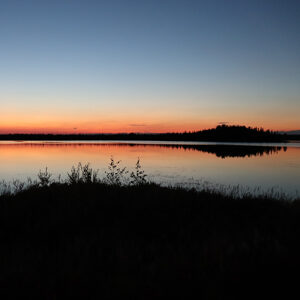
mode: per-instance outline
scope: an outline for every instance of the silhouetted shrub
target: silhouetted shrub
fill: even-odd
[[[115,185],[121,185],[127,182],[125,176],[128,172],[126,169],[126,167],[122,168],[120,166],[121,161],[120,160],[115,162],[113,156],[112,158],[111,156],[110,161],[108,168],[108,171],[105,171],[106,177],[102,180],[108,184]]]
[[[25,187],[25,182],[20,182],[22,181],[15,179],[17,180],[13,180],[12,183],[14,190],[15,193],[18,193],[22,191]]]
[[[146,184],[147,182],[146,178],[147,176],[142,168],[140,164],[140,160],[139,157],[136,163],[135,170],[135,171],[130,173],[130,184],[133,185],[137,185]]]
[[[98,170],[94,170],[91,168],[89,163],[83,165],[79,162],[77,166],[78,167],[72,166],[71,171],[70,173],[67,173],[68,177],[67,183],[71,184],[82,183],[90,183],[94,182],[94,183],[98,181]]]
[[[45,186],[50,185],[51,181],[52,174],[48,172],[48,168],[46,166],[45,171],[42,171],[40,170],[37,176],[38,176],[39,181],[38,184],[42,186]]]

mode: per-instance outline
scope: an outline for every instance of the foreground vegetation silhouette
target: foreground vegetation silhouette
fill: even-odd
[[[4,189],[0,198],[1,245],[0,250],[0,293],[2,297],[14,298],[28,295],[42,299],[48,299],[80,297],[86,299],[110,298],[153,299],[157,297],[170,297],[212,299],[244,299],[281,297],[286,298],[293,294],[298,295],[298,272],[300,265],[300,200],[273,199],[269,195],[255,197],[248,194],[243,196],[227,195],[207,190],[200,191],[163,187],[147,181],[147,177],[138,160],[134,170],[130,173],[112,158],[104,178],[99,178],[97,170],[93,170],[88,164],[74,166],[65,180],[53,180],[48,170],[38,172],[38,180],[25,184],[14,182],[15,190]]]
[[[147,133],[131,133],[109,134],[4,134],[0,135],[0,140],[134,140],[157,141],[208,141],[231,142],[284,142],[290,140],[300,140],[300,135],[288,135],[260,128],[255,128],[236,125],[232,126],[224,125],[220,125],[215,128],[206,130],[190,132],[176,133],[161,133],[157,134]]]

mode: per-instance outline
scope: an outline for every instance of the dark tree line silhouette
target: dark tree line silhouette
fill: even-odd
[[[261,128],[256,128],[236,125],[232,126],[224,125],[220,125],[215,128],[199,131],[193,131],[178,133],[129,133],[107,134],[4,134],[0,135],[0,140],[68,140],[66,141],[75,140],[124,140],[165,141],[213,141],[236,142],[283,142],[288,140],[299,139],[299,136],[290,136]]]

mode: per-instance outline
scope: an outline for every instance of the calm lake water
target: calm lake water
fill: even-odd
[[[46,165],[54,178],[61,174],[63,178],[70,170],[72,166],[80,162],[84,164],[89,162],[93,168],[99,169],[99,175],[103,177],[112,156],[116,160],[121,160],[121,166],[127,167],[129,171],[133,170],[138,157],[141,159],[141,165],[148,175],[148,179],[164,184],[179,184],[184,186],[197,188],[214,186],[221,189],[239,185],[242,190],[256,191],[259,186],[260,192],[269,191],[273,188],[276,192],[283,192],[292,197],[299,196],[300,188],[300,143],[278,144],[265,144],[199,143],[139,142],[122,141],[98,142],[6,142],[0,142],[0,180],[10,181],[14,179],[26,180],[28,176],[34,179],[40,169],[44,170]]]

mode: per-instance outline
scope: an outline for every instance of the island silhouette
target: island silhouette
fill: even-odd
[[[294,135],[289,135],[269,130],[265,130],[262,128],[256,128],[237,125],[219,125],[215,128],[198,131],[166,133],[117,133],[111,134],[107,133],[97,134],[4,134],[0,135],[0,140],[30,140],[35,141],[42,140],[46,141],[55,140],[67,140],[65,141],[74,140],[111,140],[154,141],[205,141],[228,142],[284,142],[291,140],[300,139],[300,136]]]

